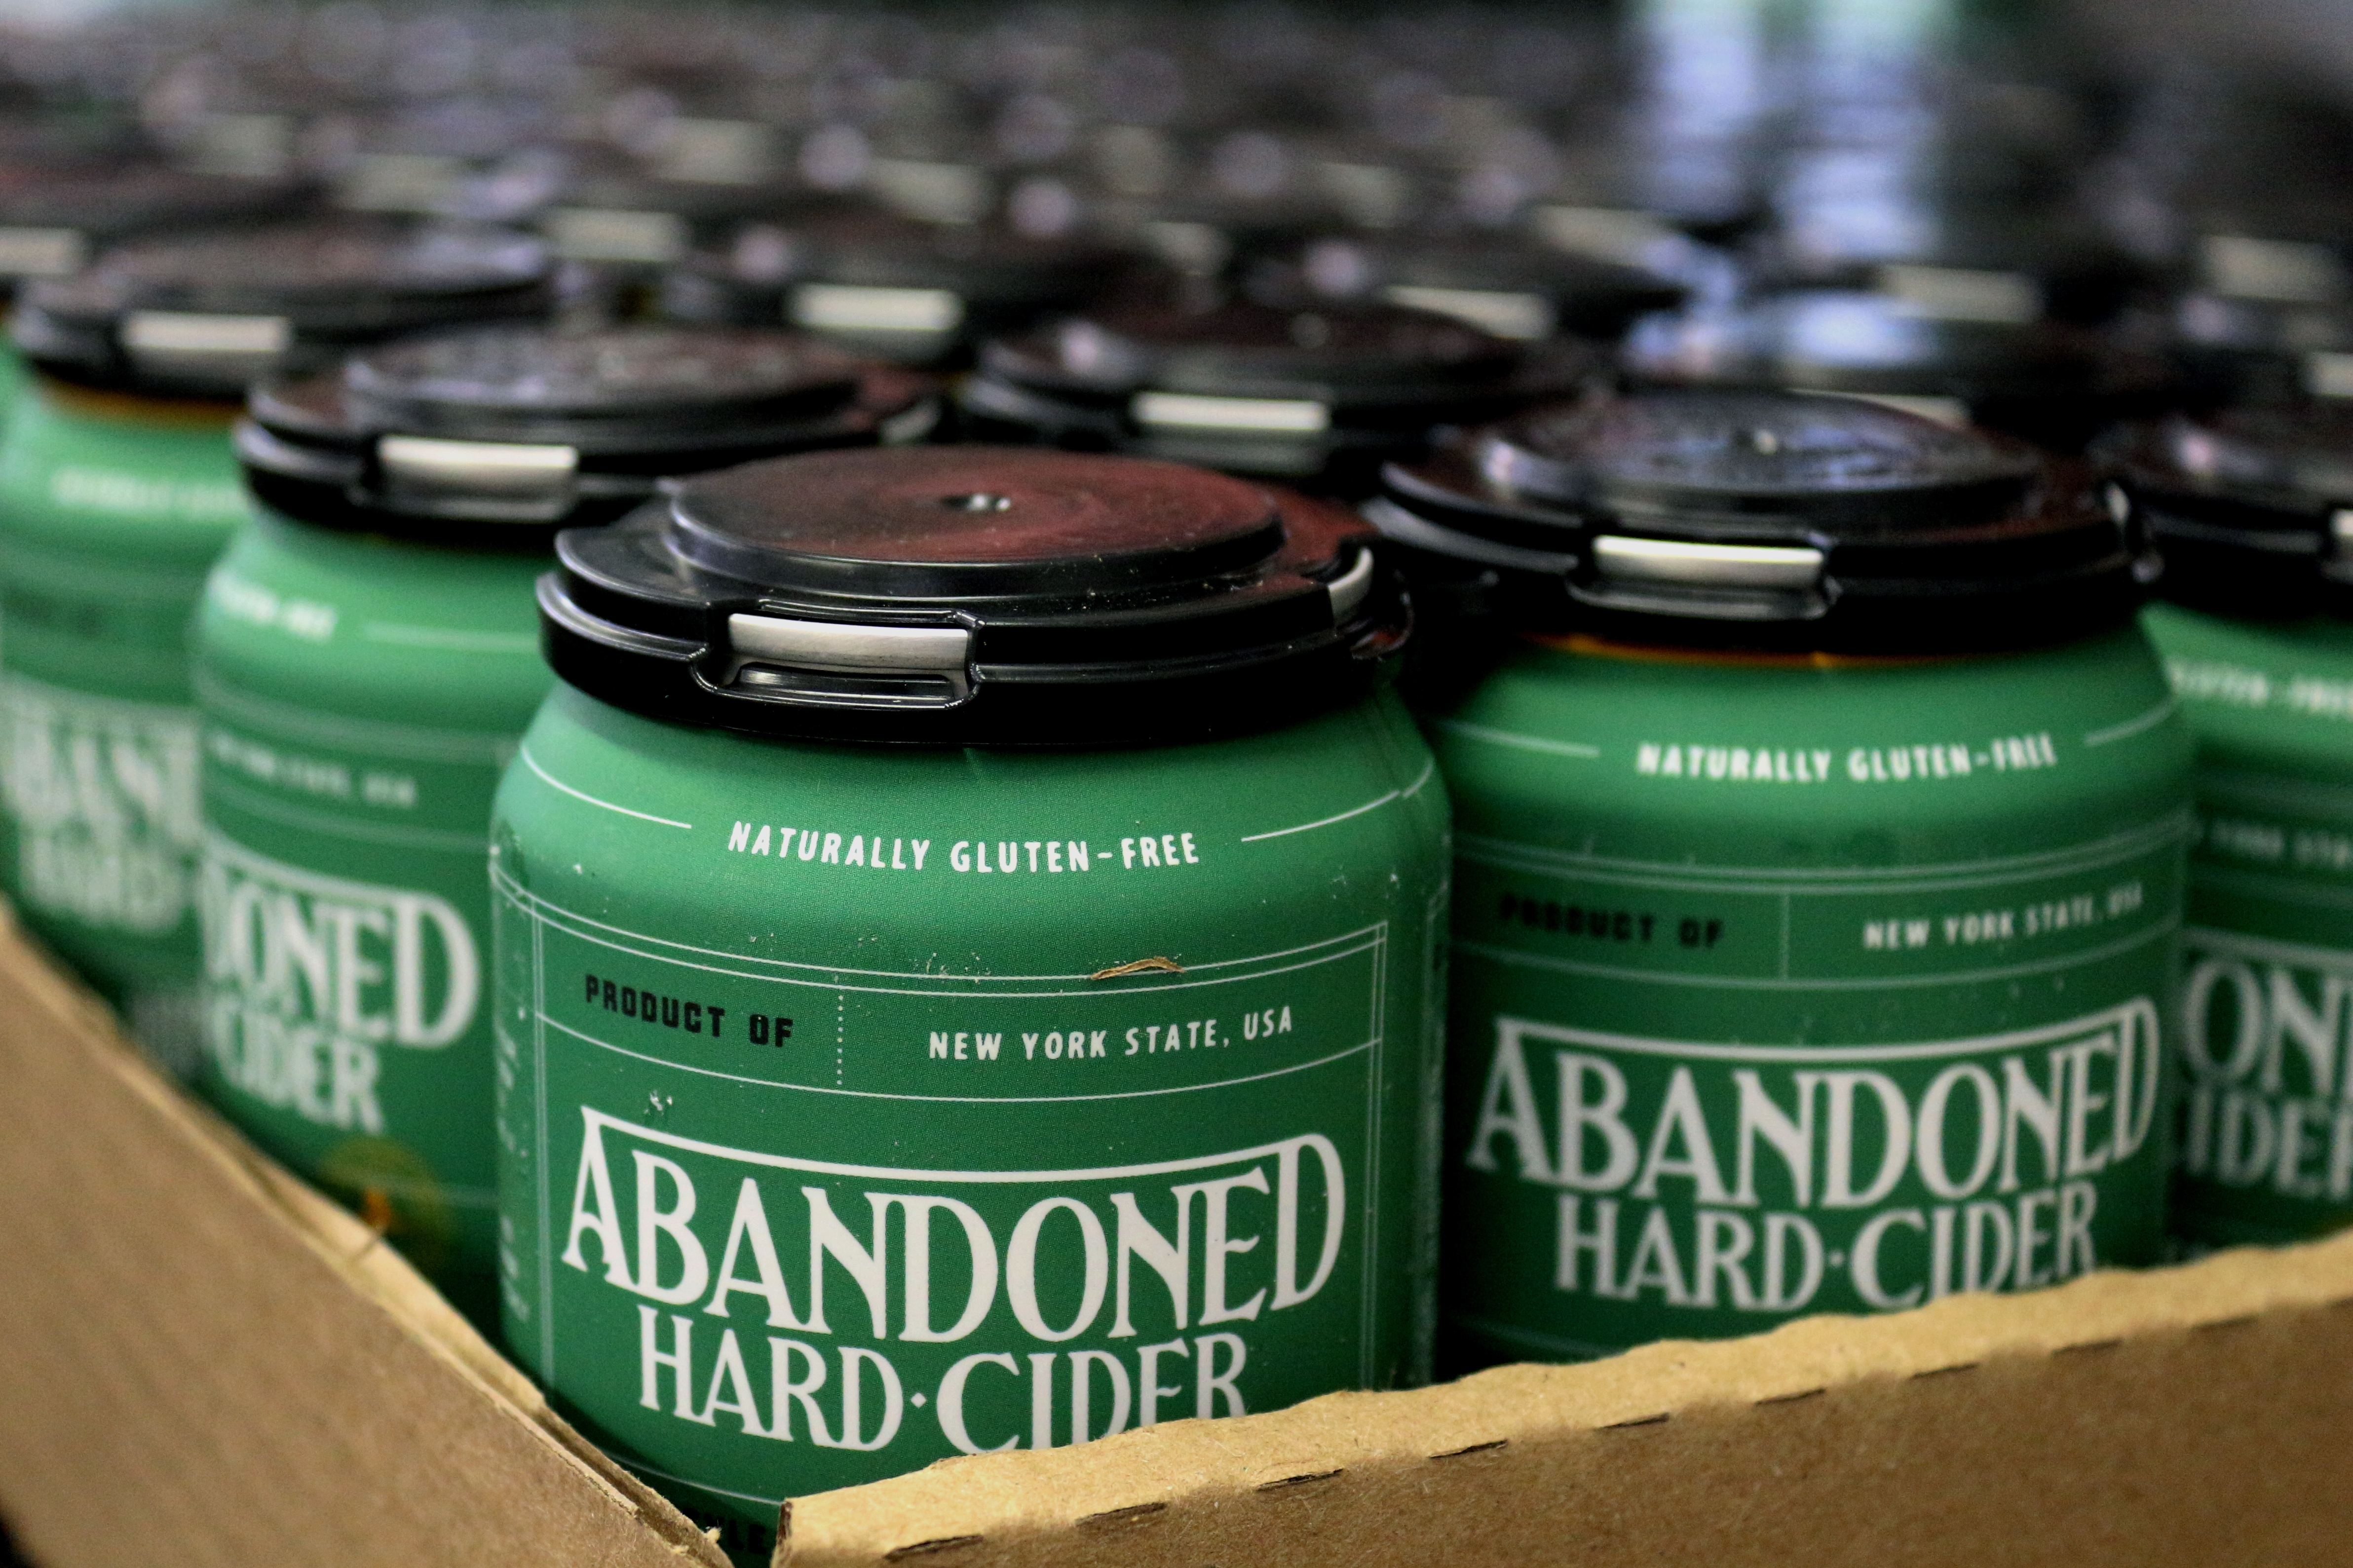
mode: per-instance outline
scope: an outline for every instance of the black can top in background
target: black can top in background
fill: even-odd
[[[1419,604],[1465,631],[1588,630],[1643,642],[1873,653],[1946,653],[2050,641],[2123,619],[2138,602],[2150,567],[2106,493],[2025,444],[1982,429],[1954,428],[1862,399],[1799,393],[1658,392],[1546,406],[1451,441],[1426,464],[1394,466],[1366,514],[1403,552]]]
[[[256,387],[235,439],[254,494],[280,511],[317,525],[460,544],[543,548],[553,529],[609,521],[655,494],[662,480],[790,452],[920,440],[938,417],[934,384],[920,374],[859,358],[835,344],[778,329],[638,324],[576,330],[516,323],[424,334],[358,353],[330,373],[273,379]]]
[[[1978,279],[1918,300],[1877,292],[1809,291],[1764,297],[1743,306],[1656,317],[1639,325],[1626,345],[1623,364],[1638,386],[1826,391],[1875,397],[1949,421],[1975,423],[2061,453],[2077,452],[2115,420],[2158,412],[2177,395],[2177,376],[2166,358],[2105,331],[2042,318],[2029,296]]]
[[[1505,234],[1454,233],[1320,238],[1279,263],[1261,269],[1261,290],[1279,302],[1386,302],[1453,316],[1498,337],[1534,342],[1561,335],[1615,342],[1641,316],[1679,306],[1691,291],[1685,281],[1627,261],[1603,259]]]
[[[1134,260],[1112,246],[1080,238],[1032,237],[993,224],[941,225],[871,209],[839,207],[801,219],[745,228],[727,245],[687,259],[663,281],[660,310],[674,320],[793,326],[906,365],[945,366],[965,361],[974,344],[988,334],[1020,329],[1052,313],[1075,307],[1114,285]]]
[[[1329,494],[1362,494],[1373,487],[1380,463],[1422,452],[1437,429],[1491,419],[1535,398],[1573,389],[1600,367],[1593,353],[1567,342],[1531,346],[1496,337],[1451,316],[1386,303],[1281,306],[1187,284],[1133,291],[1103,306],[1029,334],[984,344],[978,374],[962,389],[963,412],[976,435],[1153,457],[1298,483]]]
[[[2225,613],[2269,618],[2315,613],[2353,614],[2353,398],[2323,397],[2183,413],[2116,429],[2095,453],[2130,497],[2137,519],[2164,561],[2158,589],[2166,598]]]
[[[234,398],[262,376],[320,367],[354,347],[417,330],[481,320],[538,317],[549,305],[550,259],[535,238],[502,229],[412,225],[343,217],[267,227],[160,236],[119,247],[81,274],[29,286],[20,300],[13,325],[18,347],[40,370],[69,382],[160,397]]]
[[[34,280],[65,278],[81,270],[110,247],[154,231],[291,217],[310,200],[311,191],[298,180],[248,179],[195,173],[143,160],[118,163],[71,162],[12,165],[0,158],[0,288],[13,288]]]

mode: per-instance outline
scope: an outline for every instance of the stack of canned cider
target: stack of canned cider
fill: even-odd
[[[247,1134],[381,1230],[618,1457],[757,1557],[783,1499],[972,1453],[1049,1446],[1474,1369],[2043,1285],[2211,1245],[2299,1240],[2353,1219],[2353,748],[2344,254],[2254,201],[2189,215],[2171,270],[2049,191],[2029,147],[1989,175],[1949,151],[1912,175],[1935,244],[1856,239],[1810,204],[1802,137],[1779,189],[1531,164],[1525,121],[1389,78],[1372,119],[1267,130],[1164,102],[1202,58],[1131,50],[1104,68],[1133,99],[1098,116],[1093,175],[1050,149],[1048,88],[1005,103],[984,156],[937,95],[807,130],[796,174],[760,161],[752,122],[662,110],[628,158],[546,130],[356,121],[327,198],[292,170],[0,160],[0,260],[19,261],[12,334],[32,373],[0,430],[5,884],[29,927]],[[269,118],[216,113],[182,131],[214,166]],[[1207,48],[1230,66],[1282,29]]]

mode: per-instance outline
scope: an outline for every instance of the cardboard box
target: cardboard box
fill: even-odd
[[[1173,1423],[1082,1447],[954,1460],[895,1480],[795,1500],[778,1557],[798,1568],[911,1563],[922,1568],[1454,1564],[2337,1564],[2353,1555],[2353,1238],[2280,1253],[2234,1253],[2182,1269],[2096,1276],[2031,1298],[1962,1298],[1880,1319],[1817,1319],[1741,1342],[1663,1344],[1586,1367],[1514,1367],[1413,1393],[1338,1395],[1240,1421]],[[284,1174],[144,1064],[97,1004],[0,930],[0,1506],[42,1568],[518,1564],[649,1568],[724,1562],[682,1517],[563,1425],[531,1386],[365,1228]]]

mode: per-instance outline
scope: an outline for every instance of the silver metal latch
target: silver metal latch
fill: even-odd
[[[1360,549],[1347,571],[1324,585],[1330,599],[1334,626],[1344,626],[1368,598],[1373,586],[1376,569],[1376,555],[1369,549]]]
[[[1831,590],[1825,582],[1826,553],[1810,546],[1753,546],[1605,535],[1591,541],[1595,575],[1589,583],[1569,585],[1572,595],[1583,601],[1610,608],[1741,621],[1780,621],[1813,619],[1828,611]]]
[[[378,440],[376,456],[387,494],[430,510],[524,520],[554,520],[570,508],[579,460],[577,450],[568,445],[506,443],[392,435]]]
[[[751,694],[836,706],[875,707],[931,707],[953,705],[971,695],[972,631],[963,627],[857,625],[738,612],[729,615],[727,626],[731,652],[723,683]]]
[[[1381,290],[1382,297],[1392,303],[1449,316],[1502,338],[1522,341],[1539,340],[1552,335],[1557,323],[1555,305],[1544,295],[1533,292],[1417,285],[1394,284]]]
[[[1725,545],[1606,535],[1592,540],[1595,565],[1608,577],[1663,585],[1787,592],[1810,590],[1819,584],[1825,562],[1824,552],[1811,547]]]
[[[570,260],[662,266],[678,260],[688,249],[691,236],[686,220],[669,212],[591,207],[556,207],[545,213],[541,228],[557,254]]]
[[[1133,396],[1129,415],[1138,425],[1149,428],[1222,431],[1274,435],[1320,435],[1330,429],[1332,410],[1324,403],[1308,399],[1243,397],[1146,391]]]
[[[825,331],[944,334],[956,330],[964,321],[966,307],[959,295],[943,289],[811,283],[796,287],[787,303],[786,315],[791,323],[814,330]]]
[[[0,227],[0,274],[19,278],[45,278],[65,276],[79,270],[87,259],[89,247],[81,231],[68,228],[10,226]]]
[[[285,317],[134,310],[122,319],[119,339],[125,353],[141,365],[201,366],[207,374],[227,374],[245,369],[261,370],[286,352],[292,340],[291,323]]]

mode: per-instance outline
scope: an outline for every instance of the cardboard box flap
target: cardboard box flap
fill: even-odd
[[[2353,1514],[2353,1446],[2340,1440],[2353,1392],[2353,1236],[2284,1253],[2234,1253],[2178,1269],[2101,1274],[2034,1296],[1963,1296],[1889,1318],[1813,1318],[1750,1340],[1662,1343],[1588,1366],[1503,1368],[1427,1391],[1338,1395],[1241,1420],[1175,1422],[1080,1447],[950,1460],[902,1478],[796,1500],[778,1559],[797,1568],[921,1561],[926,1568],[1098,1564],[1727,1563],[1767,1564],[2341,1563]]]
[[[2099,1276],[2027,1298],[1961,1297],[1885,1319],[1814,1319],[1747,1341],[1662,1344],[1586,1367],[1513,1367],[1412,1393],[1339,1395],[1241,1420],[1171,1423],[1081,1447],[957,1459],[902,1478],[797,1500],[778,1555],[794,1568],[852,1564],[1360,1568],[1458,1563],[1883,1568],[1884,1564],[2337,1564],[2353,1520],[2353,1237],[2280,1253],[2236,1253],[2180,1269]],[[278,1169],[145,1065],[96,1005],[0,930],[0,1504],[45,1568],[145,1563],[265,1565],[707,1564],[723,1559],[683,1517],[582,1439],[368,1228]]]
[[[367,1227],[261,1157],[208,1111],[157,1075],[96,1003],[36,957],[10,925],[0,933],[0,1506],[44,1568],[170,1559],[181,1564],[556,1563],[724,1565],[724,1557],[676,1510],[565,1426],[533,1387]]]
[[[690,1554],[715,1564],[724,1561],[667,1501],[556,1415],[538,1385],[490,1342],[370,1226],[276,1163],[255,1153],[227,1125],[216,1125],[215,1131],[246,1159],[257,1181],[287,1209],[296,1224],[320,1241],[337,1267],[355,1287],[379,1303],[543,1429],[659,1530],[684,1541],[692,1534]],[[191,1107],[204,1117],[212,1114],[200,1105]]]

